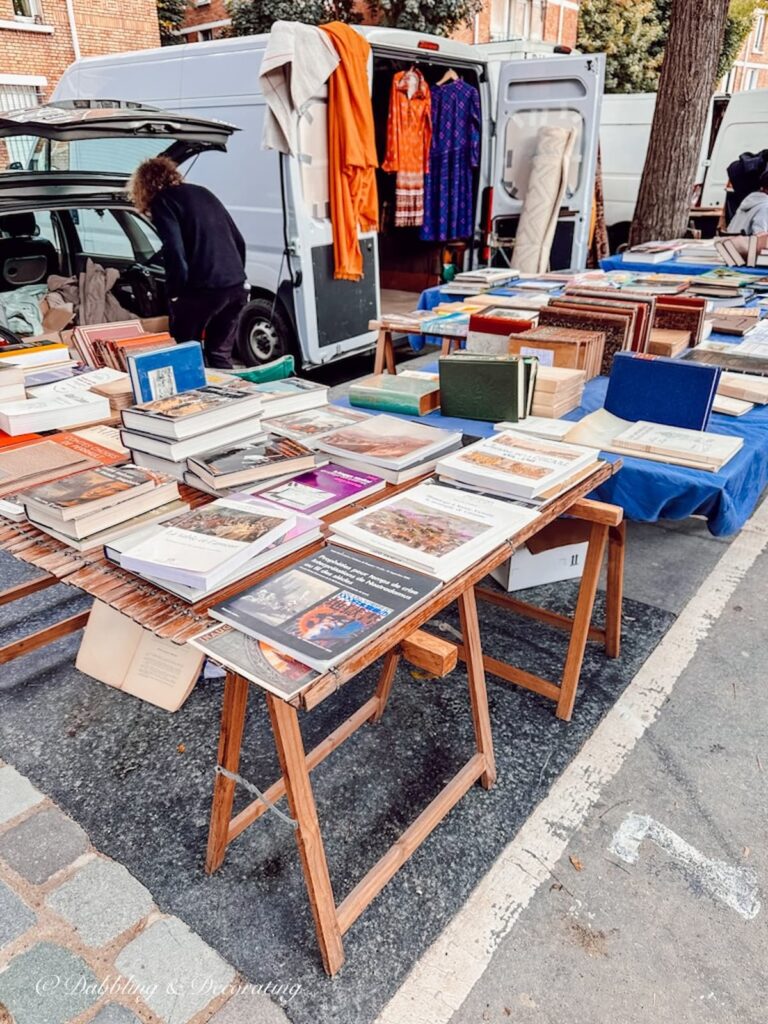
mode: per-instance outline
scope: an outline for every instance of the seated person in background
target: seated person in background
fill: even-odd
[[[144,161],[134,173],[128,187],[131,200],[139,212],[150,217],[161,240],[169,307],[170,333],[177,342],[203,341],[207,366],[230,370],[239,316],[247,301],[244,240],[224,205],[207,188],[185,182],[175,164],[167,157],[161,156]]]
[[[759,180],[759,190],[749,193],[741,203],[727,227],[727,234],[738,234],[751,235],[763,232],[768,232],[768,171],[764,171]]]

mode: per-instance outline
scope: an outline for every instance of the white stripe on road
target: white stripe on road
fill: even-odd
[[[376,1024],[446,1024],[461,1006],[541,884],[550,880],[552,871],[577,830],[647,728],[653,723],[675,684],[725,608],[735,590],[768,543],[768,502],[764,503],[738,535],[665,636],[581,750],[472,893],[460,911],[411,970],[403,984],[378,1017]]]
[[[755,873],[750,869],[731,865],[723,861],[708,858],[670,829],[650,816],[630,813],[615,832],[608,850],[627,863],[634,864],[638,861],[641,843],[647,839],[655,844],[683,869],[684,874],[697,884],[698,888],[714,899],[723,903],[746,919],[753,919],[759,912],[761,907]]]

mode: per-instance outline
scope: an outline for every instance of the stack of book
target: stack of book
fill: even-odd
[[[258,556],[271,549],[265,564],[269,564],[286,552],[279,542],[285,542],[298,523],[296,514],[244,495],[238,500],[221,498],[158,524],[135,531],[107,548],[107,554],[118,561],[121,566],[153,582],[161,583],[169,589],[177,587],[186,588],[193,593],[210,593],[254,570],[253,565]],[[306,543],[304,531],[300,537],[302,545]],[[297,549],[292,541],[290,550]]]
[[[209,609],[211,616],[315,671],[323,673],[345,659],[426,600],[442,586],[437,578],[367,555],[332,546],[321,550],[238,595]]]
[[[6,445],[0,451],[0,514],[13,519],[23,518],[23,506],[15,496],[24,489],[87,469],[105,465],[112,465],[127,461],[128,453],[119,443],[116,431],[104,426],[76,432],[62,432],[45,438],[34,435],[15,439],[18,443]]]
[[[41,432],[109,421],[111,417],[109,400],[83,387],[66,393],[48,394],[42,397],[35,396],[24,400],[0,403],[0,429],[13,437],[33,431]]]
[[[321,407],[328,404],[328,386],[296,377],[291,377],[281,380],[253,385],[257,394],[261,395],[264,418],[279,417]]]
[[[586,295],[568,293],[564,297],[552,299],[549,306],[541,311],[540,325],[587,331],[598,331],[604,335],[604,347],[599,373],[609,375],[616,352],[625,351],[633,347],[643,350],[646,343],[647,326],[650,322],[649,300],[628,298],[613,293]]]
[[[317,449],[332,456],[334,462],[356,470],[371,471],[391,483],[402,483],[432,472],[438,460],[449,451],[461,446],[462,434],[457,431],[449,431],[391,417],[383,414],[326,435],[318,443]]]
[[[597,452],[573,445],[547,441],[516,431],[505,431],[471,445],[440,460],[437,466],[437,474],[441,478],[488,494],[535,503],[567,489],[593,467],[597,459]]]
[[[506,285],[520,277],[518,271],[507,268],[478,268],[474,270],[456,274],[452,281],[442,286],[441,290],[446,294],[470,295]]]
[[[720,265],[724,262],[722,257],[713,239],[692,240],[688,239],[680,247],[677,254],[679,261],[683,263],[708,264]]]
[[[187,469],[186,459],[201,453],[261,436],[260,421],[262,399],[255,385],[238,379],[226,386],[209,385],[123,410],[121,437],[124,445],[131,450],[133,461],[138,465],[182,479]]]
[[[126,374],[122,374],[120,378],[95,384],[91,389],[94,394],[107,398],[109,402],[111,416],[116,422],[120,422],[122,410],[129,408],[133,405],[135,400],[129,378]]]
[[[685,331],[690,333],[690,344],[695,345],[702,339],[707,302],[705,298],[686,294],[678,296],[665,296],[657,298],[652,324],[654,329]],[[640,352],[644,349],[635,349]]]
[[[718,395],[725,396],[750,403],[762,405],[768,404],[768,380],[763,377],[725,372],[721,374],[718,386]]]
[[[337,543],[363,553],[369,552],[397,563],[429,573],[445,581],[457,576],[534,520],[538,512],[482,495],[431,482],[426,482],[342,520],[331,527],[332,537]]]
[[[44,366],[49,366],[70,363],[69,352],[67,345],[59,340],[42,338],[12,343],[0,338],[0,364],[17,366],[25,370],[32,370]]]
[[[352,406],[373,409],[381,411],[419,416],[425,415],[440,408],[440,381],[430,374],[416,376],[399,374],[372,375],[352,384],[349,390],[349,401]]]
[[[692,295],[701,297],[727,299],[740,299],[745,300],[751,296],[751,287],[754,277],[751,275],[728,268],[716,268],[692,279],[689,290]]]
[[[690,346],[691,336],[690,331],[655,328],[651,330],[651,335],[647,350],[649,354],[672,358]]]
[[[530,330],[538,324],[538,315],[536,311],[504,306],[493,306],[471,315],[469,323],[466,346],[467,351],[482,354],[504,355],[509,354],[509,335]]]
[[[92,550],[144,523],[167,519],[186,507],[179,499],[178,484],[170,478],[129,465],[96,467],[72,474],[52,482],[25,489],[19,497],[29,521],[58,540],[81,551]]]
[[[536,417],[558,419],[575,409],[581,404],[586,378],[585,371],[552,366],[539,365],[536,377],[531,414]]]
[[[281,480],[313,468],[316,463],[315,453],[299,442],[280,436],[262,434],[254,438],[192,456],[187,459],[187,471],[184,475],[185,483],[216,496],[234,490],[249,490],[255,485],[268,481]]]
[[[653,423],[639,421],[628,426],[613,439],[612,451],[712,472],[718,472],[743,447],[743,438],[716,434]]]
[[[588,331],[548,325],[511,336],[509,340],[510,352],[527,356],[536,356],[542,364],[552,366],[584,370],[587,381],[598,375],[601,369],[605,342],[605,333],[601,331]]]
[[[11,365],[6,365],[0,364],[0,404],[8,402],[16,402],[25,400],[26,396],[25,383],[25,375],[21,368]]]
[[[623,264],[648,263],[654,264],[673,260],[682,247],[680,243],[672,241],[650,241],[632,247],[622,253],[622,260]]]
[[[755,329],[758,325],[760,317],[759,309],[752,307],[726,307],[722,308],[714,308],[707,317],[710,324],[712,332],[737,337],[744,337]]]

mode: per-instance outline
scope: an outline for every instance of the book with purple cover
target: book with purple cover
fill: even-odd
[[[314,516],[330,513],[368,495],[384,489],[385,482],[381,477],[331,463],[326,466],[309,471],[291,479],[257,492],[259,498],[305,515]]]

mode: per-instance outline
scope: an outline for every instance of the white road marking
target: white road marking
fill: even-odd
[[[460,911],[410,971],[403,984],[378,1016],[376,1024],[446,1024],[460,1007],[489,964],[496,949],[507,936],[541,884],[551,879],[551,872],[577,830],[647,728],[653,723],[678,679],[725,608],[731,596],[768,543],[768,501],[760,507],[726,551],[685,609],[581,750],[472,893]]]
[[[635,864],[639,857],[641,843],[646,839],[652,841],[672,859],[682,867],[684,873],[712,898],[721,902],[748,920],[754,918],[761,908],[755,874],[750,868],[736,867],[723,861],[708,858],[666,826],[649,816],[630,813],[616,832],[609,847],[610,852],[629,864]]]

